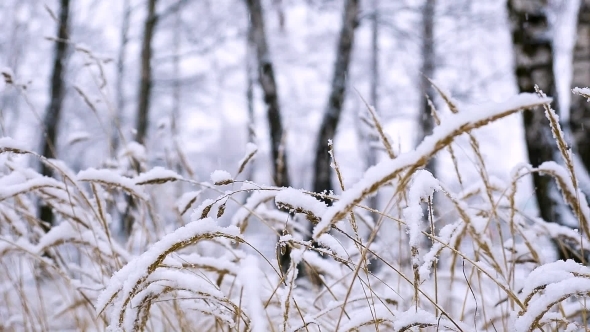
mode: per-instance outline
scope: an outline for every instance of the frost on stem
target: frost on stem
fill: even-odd
[[[409,235],[410,246],[417,247],[419,244],[420,237],[423,226],[423,219],[424,217],[421,202],[434,194],[434,191],[440,190],[440,186],[438,182],[429,171],[422,170],[415,173],[410,187],[408,197],[409,202],[408,207],[404,209],[403,214],[407,224]]]

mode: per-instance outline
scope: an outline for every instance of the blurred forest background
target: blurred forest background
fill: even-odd
[[[45,157],[61,159],[75,172],[89,168],[112,168],[131,176],[160,165],[194,180],[207,180],[215,169],[234,171],[243,157],[257,149],[256,158],[238,178],[265,184],[300,188],[319,192],[342,191],[331,168],[328,141],[333,139],[333,148],[343,175],[344,188],[356,182],[369,166],[415,147],[450,110],[436,89],[453,98],[456,105],[482,105],[521,92],[533,92],[533,83],[555,98],[553,105],[578,157],[581,187],[590,188],[586,170],[590,164],[590,147],[585,130],[589,109],[581,96],[570,97],[571,86],[586,86],[590,78],[589,59],[590,22],[588,1],[462,0],[391,1],[275,0],[183,0],[61,1],[5,0],[0,4],[0,66],[3,79],[0,83],[0,135],[15,138]],[[505,179],[513,165],[530,160],[534,167],[544,161],[558,159],[546,118],[528,113],[512,116],[475,131],[490,176]],[[536,174],[533,181],[521,188],[517,197],[520,207],[547,220],[578,227],[555,194],[555,184]],[[436,177],[459,188],[480,175],[467,137],[457,138],[454,161],[445,150],[426,166]],[[163,206],[171,206],[186,187],[181,185],[156,200]],[[379,119],[392,150],[381,148],[372,116]],[[39,204],[39,217],[48,228],[55,222],[51,207]],[[47,176],[53,175],[49,167],[31,158],[23,161]],[[134,203],[129,198],[115,210],[123,220]],[[132,225],[121,219],[118,230],[128,234]],[[377,195],[369,202],[374,209],[384,204]]]
[[[259,83],[257,47],[246,1],[167,0],[69,1],[3,0],[1,4],[0,65],[5,79],[0,84],[0,135],[26,142],[45,156],[57,156],[75,170],[110,165],[134,141],[145,144],[147,164],[190,172],[196,179],[207,179],[214,169],[234,170],[245,152],[247,142],[254,142],[260,150],[254,167],[244,176],[263,183],[273,184],[272,147],[265,91]],[[397,152],[413,148],[430,129],[431,114],[424,95],[428,95],[439,109],[446,107],[424,78],[429,77],[461,104],[478,104],[500,100],[518,92],[509,19],[505,1],[489,0],[415,1],[359,0],[349,65],[343,70],[344,86],[341,109],[329,111],[336,61],[340,55],[338,45],[345,2],[330,0],[261,0],[267,48],[264,60],[272,64],[282,132],[276,136],[286,157],[290,185],[297,188],[314,189],[314,165],[322,121],[328,111],[340,118],[333,131],[320,139],[334,139],[335,151],[343,171],[345,184],[354,183],[366,168],[388,155],[375,148],[366,126],[367,104],[374,106]],[[526,160],[524,133],[519,114],[478,131],[491,173],[503,174],[516,163]],[[572,50],[578,1],[554,1],[547,3],[554,45],[562,109],[568,108]],[[444,177],[455,173],[447,155],[438,156],[437,175]],[[472,163],[459,149],[460,163]],[[44,147],[47,138],[54,147]],[[59,30],[65,19],[67,28]]]
[[[424,167],[451,190],[458,193],[468,192],[472,184],[483,180],[486,191],[503,181],[517,183],[517,164],[530,163],[533,167],[555,160],[569,170],[573,186],[590,196],[590,122],[589,89],[572,96],[571,88],[590,86],[590,0],[62,0],[1,0],[0,5],[0,137],[11,137],[39,155],[1,156],[2,183],[8,187],[36,177],[23,166],[62,182],[70,170],[81,180],[115,184],[128,192],[97,191],[93,183],[90,187],[101,213],[103,198],[110,217],[103,217],[105,237],[111,245],[110,230],[130,253],[101,272],[101,288],[112,274],[151,244],[190,220],[190,207],[205,216],[215,204],[220,224],[235,224],[252,188],[240,189],[239,182],[248,180],[261,185],[291,187],[314,193],[329,206],[336,195],[360,182],[368,168],[415,148],[439,124],[468,108],[473,112],[522,92],[535,92],[536,86],[550,97],[573,156],[569,159],[543,111],[527,111],[509,116],[454,139],[452,146],[437,153]],[[26,189],[0,192],[0,216],[8,221],[27,220],[31,233],[0,228],[6,239],[26,238],[34,243],[62,223],[80,221],[66,212],[64,197],[29,184]],[[516,193],[510,221],[519,210],[526,221],[542,220],[590,235],[580,207],[562,198],[556,182],[547,168],[527,175]],[[255,223],[247,230],[253,245],[269,258],[277,258],[284,272],[289,271],[288,252],[276,253],[277,241],[265,241],[263,235],[280,235],[284,228]],[[141,180],[140,174],[159,166],[174,171],[184,179],[151,190],[145,201],[125,187],[126,179],[140,185],[169,181]],[[366,200],[380,226],[385,214],[403,216],[402,197],[392,208],[393,197],[403,191],[381,183],[378,194]],[[582,240],[570,239],[564,244],[551,234],[545,234],[556,247],[556,257],[588,261]],[[400,225],[390,226],[380,245],[396,245],[405,234]],[[256,211],[268,219],[293,218],[294,213],[264,207]],[[450,221],[457,215],[445,213],[445,200],[434,199],[438,209],[431,219]],[[227,206],[228,196],[207,206],[208,200],[230,187],[238,197]],[[304,240],[310,240],[313,228],[293,226]],[[80,201],[81,212],[94,204],[85,195]],[[62,264],[47,248],[37,254]],[[1,153],[18,151],[7,145],[9,141],[0,141]],[[533,249],[528,248],[536,263],[542,264]],[[114,172],[80,172],[92,168]],[[89,216],[88,228],[99,217]],[[23,201],[17,196],[35,192]],[[203,191],[191,191],[197,183]],[[406,258],[415,256],[414,246]],[[494,217],[498,207],[491,203]],[[228,170],[233,178],[218,170]]]

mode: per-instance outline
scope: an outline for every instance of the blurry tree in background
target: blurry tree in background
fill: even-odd
[[[342,24],[338,41],[333,73],[330,93],[328,103],[323,118],[316,143],[314,170],[313,191],[319,193],[332,191],[334,188],[331,177],[331,158],[329,152],[329,141],[334,139],[337,128],[341,115],[345,98],[348,72],[351,59],[355,35],[355,30],[358,24],[359,4],[359,0],[346,0],[345,3]]]
[[[44,135],[41,135],[41,142],[42,146],[41,155],[49,159],[57,158],[56,151],[57,144],[56,140],[59,128],[58,127],[62,113],[64,99],[66,91],[66,85],[64,77],[66,72],[66,63],[68,54],[69,34],[69,24],[70,0],[60,0],[59,15],[54,18],[58,26],[54,49],[54,54],[53,67],[51,76],[50,95],[49,104],[46,111],[43,122],[44,130]],[[40,219],[47,224],[48,228],[52,226],[54,222],[54,216],[50,206],[42,204],[40,207]],[[52,176],[52,169],[44,163],[41,163],[41,174],[45,176]]]
[[[146,139],[149,123],[150,98],[153,84],[152,79],[152,69],[151,65],[152,57],[152,41],[154,37],[158,17],[156,13],[156,6],[157,0],[147,0],[147,15],[144,22],[144,26],[141,51],[141,64],[139,90],[137,108],[137,118],[136,127],[137,133],[135,138],[138,143],[144,144]]]
[[[111,116],[112,122],[110,137],[110,146],[111,158],[114,159],[119,148],[122,134],[120,131],[122,122],[122,117],[126,106],[125,93],[125,86],[126,60],[128,51],[130,22],[131,16],[131,9],[130,0],[122,0],[123,12],[120,31],[120,42],[116,62],[116,80],[115,84],[116,90],[116,108]]]
[[[35,1],[2,0],[0,28],[11,32],[0,36],[0,69],[14,68],[14,79],[27,89],[9,85],[2,91],[0,128],[3,134],[25,141],[32,136],[30,128],[44,121],[43,155],[54,159],[56,151],[69,151],[58,156],[76,171],[90,167],[118,168],[126,177],[141,170],[129,155],[129,144],[145,152],[145,167],[165,166],[200,182],[216,169],[232,169],[243,153],[246,142],[257,143],[259,156],[268,151],[270,162],[255,162],[239,177],[264,183],[312,189],[317,192],[338,191],[327,143],[332,139],[346,188],[360,178],[367,168],[379,162],[375,131],[360,129],[358,115],[367,113],[363,98],[374,107],[395,150],[404,151],[433,131],[434,123],[427,99],[437,98],[427,78],[434,78],[461,103],[484,103],[514,92],[511,84],[516,74],[520,91],[532,92],[534,82],[548,95],[555,96],[552,48],[544,1],[509,0],[508,5],[491,0],[474,1],[426,0],[421,1],[345,0],[336,1],[234,0],[204,1],[174,0],[124,0],[113,6],[104,2],[71,2],[72,22],[60,22],[57,40],[45,41],[43,30],[53,18]],[[537,111],[524,114],[529,159],[533,165],[557,158],[544,115]],[[572,86],[587,86],[590,69],[588,2],[581,1]],[[583,98],[572,97],[570,122],[576,149],[587,169],[590,165],[587,125],[590,108]],[[560,200],[551,195],[552,179],[534,174],[534,182],[541,218],[562,223]],[[442,152],[426,166],[438,179],[448,175],[447,156]],[[91,119],[81,97],[66,92],[69,85],[81,89],[96,108]],[[117,201],[114,223],[119,224],[127,214],[123,191]],[[55,0],[55,22],[69,18],[62,9],[69,1]],[[38,214],[44,220],[52,223],[51,207],[44,206]],[[482,133],[482,146],[503,138]],[[499,17],[505,18],[508,7],[511,27],[497,23]],[[372,195],[367,205],[377,209],[379,199]],[[458,154],[459,163],[469,164],[469,158]],[[103,59],[102,68],[93,63],[92,57]],[[509,58],[516,59],[516,71],[509,67]],[[104,75],[104,85],[98,87],[96,77]],[[68,61],[68,79],[64,81],[66,57]],[[454,145],[461,154],[461,137]],[[378,192],[385,204],[387,192]],[[52,172],[43,164],[43,175]],[[521,149],[520,141],[509,149]],[[490,162],[500,163],[491,153]],[[68,47],[76,52],[68,58]],[[507,40],[510,29],[514,43]],[[54,46],[52,57],[46,49]],[[439,109],[443,119],[447,110]]]
[[[267,109],[267,119],[270,131],[273,178],[275,185],[285,187],[289,187],[289,177],[287,160],[287,153],[285,150],[285,133],[283,129],[282,118],[276,81],[273,65],[268,47],[262,7],[260,0],[248,0],[246,1],[250,17],[250,27],[256,50],[258,66],[258,78],[264,94],[264,99]]]
[[[553,48],[547,12],[547,1],[529,0],[508,0],[507,5],[514,49],[515,69],[515,74],[519,91],[524,92],[535,92],[535,84],[548,95],[553,96],[553,108],[559,113],[559,108],[553,66]],[[552,136],[548,121],[543,112],[535,111],[525,111],[523,115],[526,142],[529,160],[534,168],[547,161],[559,161],[557,146]],[[562,210],[558,205],[563,205],[557,192],[557,187],[551,177],[533,173],[533,179],[536,197],[541,218],[547,221],[563,224]]]
[[[380,109],[379,104],[379,89],[380,83],[379,66],[380,50],[379,46],[380,24],[380,18],[381,16],[379,12],[380,6],[380,0],[371,0],[371,55],[370,66],[371,70],[370,87],[370,103],[374,108],[376,114],[379,114]],[[367,168],[375,165],[378,161],[378,152],[375,146],[373,146],[376,140],[371,137],[371,132],[365,129],[365,133],[362,138],[364,141],[364,156]],[[369,207],[378,210],[379,195],[374,195],[369,200]]]
[[[578,15],[576,38],[572,61],[573,73],[571,87],[587,87],[590,83],[590,0],[581,0]],[[590,105],[585,98],[578,96],[572,97],[570,112],[570,126],[574,142],[574,146],[587,171],[590,171]],[[590,195],[587,191],[586,195]]]
[[[432,107],[428,101],[434,99],[434,90],[429,80],[434,79],[436,54],[435,49],[434,29],[435,21],[436,0],[426,0],[422,10],[422,29],[421,54],[422,62],[421,67],[420,90],[420,99],[419,126],[420,130],[417,142],[421,142],[426,136],[431,134],[435,124],[435,121],[432,112]],[[432,174],[436,176],[436,158],[431,158],[426,167]]]

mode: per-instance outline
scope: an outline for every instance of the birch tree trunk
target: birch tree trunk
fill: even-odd
[[[289,179],[287,163],[287,154],[284,147],[284,133],[282,123],[278,93],[274,70],[267,44],[261,0],[245,0],[250,14],[250,22],[256,50],[258,70],[258,78],[264,94],[264,99],[267,109],[267,118],[270,131],[273,175],[275,185],[283,187],[289,187]]]
[[[346,0],[342,25],[338,42],[330,95],[327,106],[320,129],[317,141],[314,169],[314,176],[313,191],[320,193],[325,191],[328,192],[334,189],[331,181],[331,159],[329,153],[328,141],[334,138],[339,120],[342,112],[346,89],[346,80],[353,47],[356,26],[358,25],[359,0]]]
[[[590,0],[581,0],[578,14],[577,31],[577,35],[573,55],[573,66],[572,87],[585,87],[590,86]],[[578,96],[573,96],[571,101],[570,116],[570,126],[577,154],[579,155],[587,171],[590,171],[590,105],[585,98]]]
[[[559,112],[553,68],[553,48],[546,11],[547,0],[508,0],[507,5],[513,41],[515,62],[515,71],[519,92],[534,92],[534,84],[538,85],[545,93],[553,97],[553,108]],[[546,161],[556,160],[558,151],[556,144],[552,137],[548,121],[542,112],[524,111],[523,116],[526,142],[529,161],[533,166],[537,166]],[[558,195],[551,195],[558,192],[551,178],[534,173],[533,175],[534,189],[541,218],[549,222],[563,223],[559,209]]]
[[[67,39],[69,38],[69,22],[70,0],[61,0],[58,18],[57,41],[55,42],[53,68],[51,76],[50,97],[50,102],[47,108],[44,118],[44,122],[45,134],[42,138],[42,149],[41,154],[47,158],[56,158],[56,140],[58,133],[58,126],[62,110],[66,87],[64,78],[65,72],[65,65],[67,57],[68,47]],[[41,204],[40,209],[40,219],[48,224],[50,228],[54,223],[54,216],[50,206]],[[45,176],[52,176],[52,169],[42,162],[41,167],[41,173]]]

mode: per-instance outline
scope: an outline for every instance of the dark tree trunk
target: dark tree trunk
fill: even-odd
[[[273,179],[276,186],[289,187],[289,180],[287,162],[287,155],[284,146],[284,134],[281,117],[278,93],[273,66],[267,44],[262,8],[260,0],[248,0],[246,1],[250,17],[250,22],[257,56],[259,81],[264,94],[264,98],[267,108],[267,118],[270,131],[273,173]]]
[[[515,58],[515,70],[518,87],[521,92],[533,92],[535,83],[542,90],[553,97],[553,108],[559,113],[558,99],[553,68],[553,48],[546,11],[547,5],[547,0],[509,0],[507,4],[512,34]],[[552,135],[548,121],[542,112],[524,111],[523,116],[529,161],[534,167],[546,161],[559,160],[559,152],[555,141]],[[548,222],[553,222],[564,225],[564,218],[562,212],[565,208],[560,200],[560,196],[555,183],[550,176],[541,176],[537,172],[533,176],[534,190],[541,218]],[[553,238],[552,241],[555,245],[559,259],[572,259],[584,262],[580,248],[573,248],[558,238]]]
[[[534,92],[534,84],[538,85],[546,94],[553,96],[553,109],[559,111],[553,68],[553,48],[546,11],[546,0],[509,0],[507,4],[512,34],[515,58],[515,70],[518,87],[521,92]],[[529,160],[534,167],[546,161],[556,160],[558,152],[556,144],[552,137],[548,121],[542,112],[524,111],[523,116],[525,131],[525,136]],[[555,191],[555,185],[550,177],[535,173],[533,177],[535,194],[537,199],[540,215],[545,221],[562,223],[562,217],[559,212],[557,198],[551,193]]]
[[[147,16],[144,25],[141,53],[141,66],[140,70],[141,76],[139,88],[136,130],[137,130],[136,141],[144,145],[149,125],[149,117],[150,101],[152,86],[152,73],[151,69],[152,49],[152,42],[158,18],[155,11],[157,0],[148,0],[147,5]]]
[[[142,145],[146,143],[147,132],[149,128],[149,116],[151,93],[153,83],[152,78],[151,60],[152,58],[152,42],[158,19],[156,12],[156,6],[157,0],[147,0],[147,15],[144,23],[144,27],[141,51],[140,67],[140,76],[136,125],[136,142]],[[132,196],[128,195],[126,200],[127,202],[127,207],[121,219],[121,229],[124,237],[128,238],[132,232],[135,221],[133,214],[137,207],[137,204]],[[135,171],[138,175],[141,171],[141,166],[138,161],[132,160]]]
[[[60,0],[59,20],[57,34],[58,39],[55,44],[53,68],[51,77],[50,96],[50,102],[47,108],[44,119],[45,135],[42,139],[42,149],[41,154],[47,158],[56,158],[56,140],[58,132],[58,126],[63,106],[66,86],[64,78],[65,72],[65,64],[67,56],[68,46],[67,40],[69,37],[69,20],[70,0]],[[42,204],[40,207],[40,219],[45,222],[50,226],[53,226],[54,220],[53,212],[49,206]],[[45,176],[52,176],[52,170],[46,164],[41,163],[41,173]]]
[[[421,142],[426,136],[431,134],[434,128],[435,121],[431,113],[431,109],[427,98],[433,99],[434,95],[434,90],[429,80],[434,78],[435,64],[434,26],[434,20],[436,0],[426,0],[422,12],[422,43],[421,50],[422,60],[420,86],[420,113],[419,118],[420,130],[418,142]],[[436,176],[436,159],[432,157],[426,166],[426,169]]]
[[[346,0],[342,25],[338,42],[330,95],[327,106],[320,129],[317,141],[314,171],[314,177],[313,190],[319,193],[333,191],[333,186],[331,180],[331,161],[329,153],[328,141],[334,138],[338,123],[342,112],[346,89],[346,80],[353,47],[356,27],[358,24],[359,0]]]
[[[577,29],[577,36],[573,56],[573,66],[572,87],[585,87],[590,86],[590,0],[581,0],[578,16]],[[590,171],[590,105],[585,98],[578,96],[574,96],[571,101],[570,118],[569,122],[574,142],[574,146],[587,171]]]
[[[247,90],[248,106],[249,115],[253,121],[253,87],[250,79],[252,72],[250,67],[258,67],[258,79],[264,95],[264,99],[267,109],[267,119],[269,127],[271,143],[271,152],[274,184],[281,187],[289,187],[289,180],[287,158],[284,141],[284,134],[278,97],[278,90],[275,78],[274,70],[267,44],[262,6],[260,0],[246,0],[248,11],[250,15],[250,21],[248,35],[248,59],[245,61],[252,61],[250,51],[250,47],[255,48],[257,66],[247,63],[247,67],[249,79]],[[290,249],[288,246],[285,251],[279,254],[279,263],[283,272],[286,273],[290,265]],[[252,131],[249,132],[250,138],[253,138],[253,133]]]

